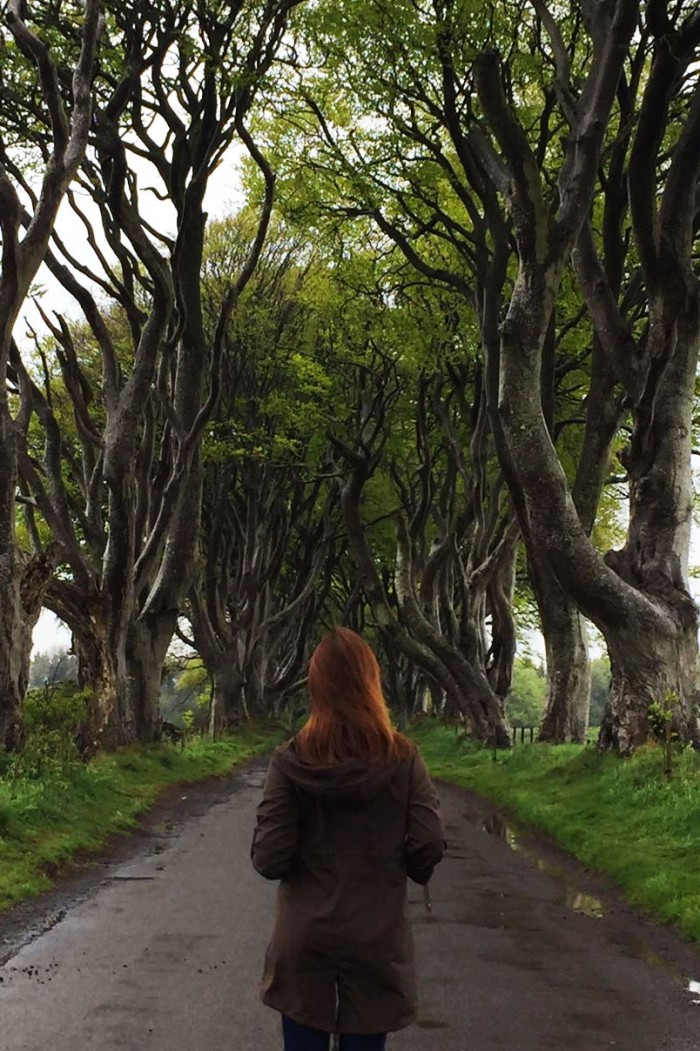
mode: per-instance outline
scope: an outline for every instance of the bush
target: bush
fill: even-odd
[[[76,740],[79,729],[87,717],[88,692],[78,690],[76,683],[65,682],[29,690],[25,697],[23,712],[23,746],[21,752],[11,757],[4,772],[5,778],[39,778],[49,774],[64,775],[67,768],[81,760]]]

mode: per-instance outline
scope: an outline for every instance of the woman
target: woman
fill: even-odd
[[[353,631],[340,627],[326,636],[314,651],[309,667],[310,718],[296,737],[274,752],[258,812],[251,857],[256,870],[268,879],[279,879],[275,927],[266,957],[261,993],[264,1002],[282,1013],[285,1051],[328,1051],[331,1033],[338,1033],[340,1051],[383,1051],[387,1033],[407,1026],[415,1017],[416,995],[412,935],[406,914],[406,878],[425,885],[444,851],[444,834],[438,812],[438,798],[415,744],[392,729],[381,687],[379,666],[371,648]]]

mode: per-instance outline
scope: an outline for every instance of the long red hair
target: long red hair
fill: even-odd
[[[313,652],[309,666],[308,687],[311,699],[311,715],[295,739],[295,748],[299,758],[312,765],[333,765],[359,757],[368,762],[388,762],[406,757],[412,750],[411,741],[393,729],[387,705],[382,691],[379,665],[372,649],[358,634],[347,628],[339,627],[327,634]]]

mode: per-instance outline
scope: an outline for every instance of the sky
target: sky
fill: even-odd
[[[33,655],[39,652],[44,653],[59,651],[64,651],[70,648],[71,642],[71,633],[63,622],[47,609],[43,609],[33,631]]]

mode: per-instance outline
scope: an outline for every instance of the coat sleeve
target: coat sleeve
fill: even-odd
[[[298,797],[293,784],[280,768],[276,755],[272,756],[267,775],[262,799],[257,808],[256,823],[251,850],[251,857],[254,868],[265,878],[275,880],[284,878],[290,870],[297,848],[299,816],[299,806]]]
[[[436,864],[442,859],[446,845],[445,834],[439,812],[439,798],[420,754],[417,751],[412,761],[409,788],[407,827],[405,846],[406,852],[408,877],[420,884],[426,884],[429,880]]]

